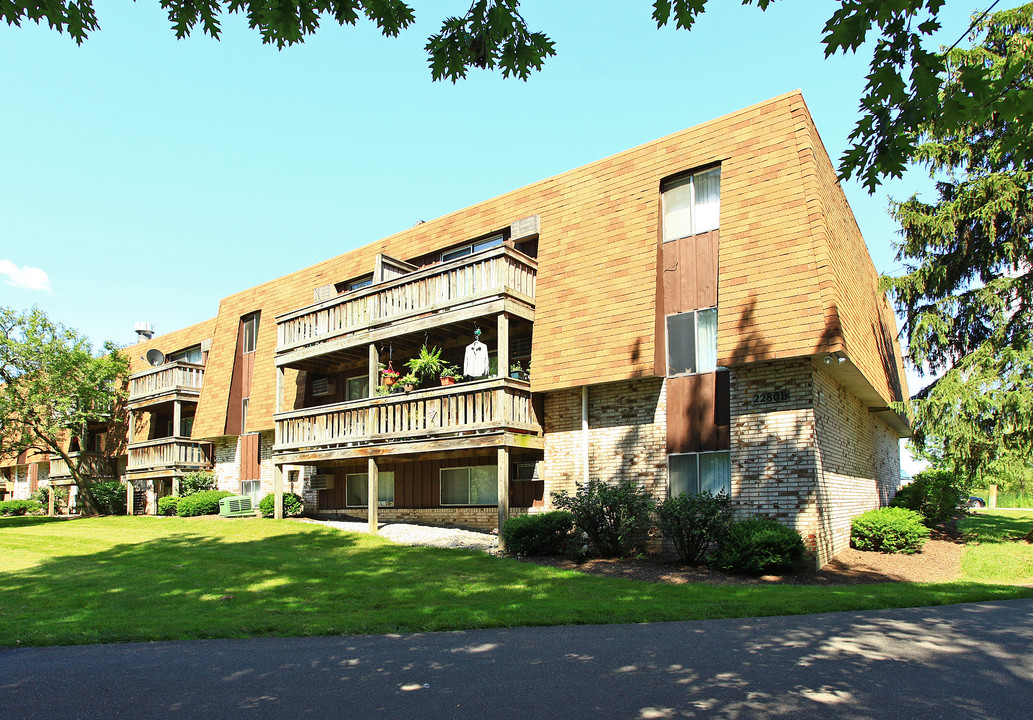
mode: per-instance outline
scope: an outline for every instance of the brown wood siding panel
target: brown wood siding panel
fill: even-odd
[[[682,453],[724,450],[729,449],[729,386],[727,371],[683,376],[667,379],[667,453]]]
[[[260,473],[260,461],[259,457],[260,447],[260,435],[256,433],[239,436],[240,456],[240,480],[258,480],[261,478]]]

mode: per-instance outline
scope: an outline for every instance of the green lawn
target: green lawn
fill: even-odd
[[[1003,584],[1033,584],[1033,546],[1021,540],[1033,526],[1033,512],[1009,510],[981,511],[964,519],[960,526],[961,531],[977,535],[976,539],[967,543],[962,560],[963,579],[975,582]]]
[[[0,646],[55,645],[129,641],[421,631],[507,626],[629,622],[759,616],[927,605],[1033,596],[1033,588],[1008,586],[996,574],[989,582],[979,570],[969,570],[966,582],[922,585],[881,584],[827,587],[667,585],[588,576],[474,552],[399,546],[369,535],[344,533],[310,524],[249,519],[114,517],[68,521],[26,517],[0,519]],[[1021,547],[1028,566],[1030,546]]]

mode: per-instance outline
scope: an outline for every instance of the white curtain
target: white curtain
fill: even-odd
[[[693,234],[692,225],[692,177],[687,177],[672,183],[665,187],[662,195],[664,232],[664,242],[675,240]]]
[[[701,373],[710,372],[716,370],[717,344],[717,309],[712,309],[697,311],[696,359],[697,363],[696,371]]]
[[[715,495],[722,491],[730,495],[730,454],[726,452],[713,452],[699,454],[700,475],[699,492],[709,490]]]
[[[693,175],[693,183],[695,190],[694,215],[694,233],[701,233],[719,228],[720,196],[720,168]]]

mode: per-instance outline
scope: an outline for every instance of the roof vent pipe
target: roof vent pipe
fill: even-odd
[[[149,322],[136,322],[134,326],[134,330],[138,335],[138,343],[149,340],[153,337],[155,330],[154,324]]]

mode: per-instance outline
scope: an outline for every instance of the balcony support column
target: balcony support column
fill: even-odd
[[[128,412],[128,429],[127,444],[135,442],[135,431],[136,411],[131,408]]]
[[[274,519],[279,520],[283,519],[283,466],[279,464],[274,464]]]
[[[48,516],[55,516],[55,489],[52,483],[48,487]],[[132,514],[130,508],[130,514]]]
[[[376,458],[370,457],[368,460],[368,520],[370,532],[375,533],[378,531],[378,510],[379,488],[379,470]]]
[[[135,488],[132,481],[126,481],[126,488],[127,514],[129,516],[134,515],[134,507],[135,499],[134,494]]]
[[[506,552],[503,530],[509,514],[510,470],[510,452],[507,446],[498,447],[497,454],[498,504],[498,546],[499,552]]]
[[[171,481],[172,491],[172,495],[179,498],[181,489],[180,484],[180,476],[174,475]]]
[[[172,435],[175,437],[180,437],[182,428],[182,402],[176,399],[173,404],[174,408],[173,427],[173,431]]]
[[[507,313],[500,313],[497,318],[497,351],[498,377],[505,378],[509,376],[510,367],[509,354],[510,347],[509,328],[509,317]]]
[[[379,367],[380,357],[378,349],[374,343],[370,343],[368,347],[369,356],[368,371],[368,398],[373,398],[378,384],[379,376]],[[369,437],[373,436],[376,431],[376,408],[371,404],[367,412],[365,435]]]

